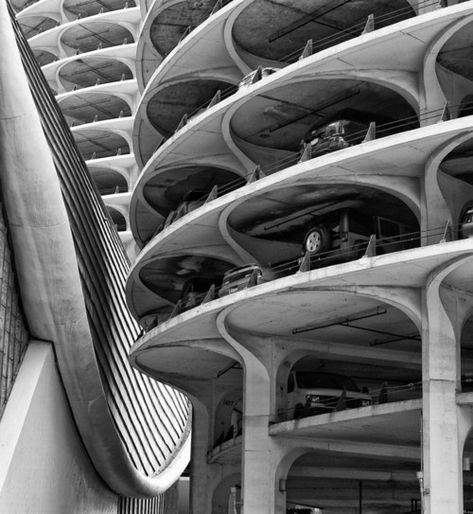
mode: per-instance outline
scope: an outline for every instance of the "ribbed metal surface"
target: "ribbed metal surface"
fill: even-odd
[[[29,336],[24,321],[17,293],[8,240],[7,227],[0,208],[0,420],[2,415],[23,357],[27,349]]]
[[[58,106],[10,9],[12,21],[33,97],[41,116],[45,134],[53,155],[72,229],[91,331],[111,414],[119,434],[135,467],[147,476],[152,476],[169,461],[177,445],[181,442],[188,424],[189,406],[187,399],[175,390],[147,378],[132,369],[128,362],[128,350],[139,335],[139,328],[129,313],[125,302],[124,289],[129,263],[125,252],[102,201],[91,179]]]
[[[165,511],[165,495],[161,495],[161,496],[149,499],[141,499],[121,497],[119,503],[118,514],[163,514]]]

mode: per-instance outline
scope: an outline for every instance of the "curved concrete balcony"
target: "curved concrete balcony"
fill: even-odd
[[[122,193],[131,191],[136,173],[136,165],[133,154],[125,154],[121,155],[86,161],[88,168],[101,195],[116,194],[117,192]]]
[[[150,140],[149,145],[155,147],[156,142],[169,135],[178,126],[184,112],[188,117],[206,105],[202,98],[207,94],[207,103],[210,102],[217,89],[224,90],[237,83],[243,75],[260,65],[272,66],[278,68],[289,63],[276,62],[262,58],[253,58],[249,65],[243,61],[235,48],[234,31],[231,26],[239,12],[251,3],[249,1],[232,2],[224,7],[195,30],[179,45],[175,48],[159,66],[145,89],[137,116],[135,145],[140,144],[140,156],[143,163],[149,158],[148,144],[145,138]],[[392,46],[381,48],[379,55],[373,47],[372,39],[379,39],[381,44],[397,44],[410,46],[406,53],[412,53],[411,63],[419,58],[419,46],[412,41],[408,42],[409,36],[402,33],[406,30],[413,35],[411,31],[417,26],[421,40],[427,43],[426,34],[420,32],[425,24],[436,25],[431,20],[444,17],[452,20],[462,15],[458,13],[451,18],[452,10],[469,11],[466,6],[451,6],[444,12],[437,11],[403,21],[395,17],[389,21],[395,24],[377,28],[371,32],[360,31],[355,35],[343,32],[344,37],[333,40],[331,45],[323,47],[312,46],[309,52],[302,47],[296,57],[303,53],[303,58],[316,53],[322,56],[333,55],[335,59],[330,70],[333,74],[334,70],[340,69],[339,57],[345,65],[352,64],[353,53],[358,57],[363,42],[368,50],[357,64],[360,69],[366,68],[367,62],[388,70],[386,61],[392,58],[391,69],[398,70],[404,67],[399,63],[404,61],[410,72],[409,63],[399,54],[393,55]],[[200,92],[191,98],[180,92],[180,88],[184,89],[184,83],[194,82],[193,87]],[[265,20],[255,15],[253,23],[260,21],[262,27],[252,32],[256,34],[264,33]],[[169,122],[170,126],[155,118],[158,113],[162,116],[175,116]],[[432,28],[431,36],[439,35],[442,29],[438,26]],[[168,90],[174,93],[172,107],[166,98],[171,94]],[[221,86],[207,83],[210,78],[214,81],[221,80]],[[398,32],[399,41],[394,42],[390,36]],[[176,96],[181,100],[176,107]]]
[[[357,36],[366,29],[369,15],[374,18],[376,29],[438,7],[432,2],[413,2],[402,0],[390,3],[389,7],[381,2],[362,3],[354,7],[347,2],[341,2],[334,5],[324,0],[299,3],[296,8],[288,1],[275,3],[267,1],[257,3],[251,0],[227,2],[218,0],[212,8],[205,1],[196,6],[190,1],[168,2],[160,0],[153,3],[149,9],[141,31],[138,53],[141,71],[138,76],[141,90],[149,80],[154,67],[176,47],[188,32],[189,36],[178,46],[187,54],[187,59],[180,54],[179,72],[196,70],[196,60],[203,64],[203,69],[214,66],[221,67],[221,59],[233,61],[246,73],[261,64],[281,66],[299,56],[308,41],[319,50]],[[201,26],[205,25],[203,32],[197,33]],[[210,63],[210,46],[213,55]]]
[[[57,6],[57,11],[46,10],[48,6],[46,3],[44,12],[41,5],[49,0],[42,0],[28,9],[18,14],[18,20],[32,48],[47,50],[60,59],[73,55],[77,52],[86,52],[96,49],[100,44],[102,48],[120,45],[126,39],[129,44],[136,41],[140,19],[139,7],[99,13],[84,19],[80,17],[69,21],[60,11],[60,5]]]
[[[308,57],[268,77],[251,87],[241,89],[234,95],[212,106],[205,112],[178,126],[177,133],[163,144],[161,136],[146,115],[146,91],[138,109],[134,129],[134,147],[139,163],[147,162],[137,188],[136,202],[140,202],[140,210],[153,217],[153,210],[144,200],[143,190],[147,182],[170,162],[183,163],[188,159],[211,160],[211,155],[241,175],[251,173],[257,164],[270,164],[288,155],[287,146],[278,145],[275,138],[279,137],[286,143],[286,135],[291,135],[293,152],[303,134],[318,120],[313,90],[328,88],[327,79],[345,81],[342,87],[355,77],[363,87],[368,98],[365,115],[372,110],[370,117],[375,119],[379,112],[377,106],[369,107],[369,103],[378,92],[386,102],[388,96],[405,102],[404,111],[411,109],[421,114],[437,109],[441,112],[447,99],[453,104],[459,104],[461,100],[451,95],[451,89],[444,94],[436,74],[436,59],[445,43],[455,31],[450,27],[446,34],[445,28],[454,23],[458,34],[463,34],[462,28],[469,20],[464,14],[472,15],[472,4],[469,2],[423,15],[363,36]],[[355,97],[338,98],[335,92],[331,98],[334,105],[323,113],[325,119],[349,108],[359,110],[359,103]],[[421,72],[438,86],[428,98],[423,94],[423,86],[417,82],[417,74]],[[249,111],[260,120],[254,128],[245,118]],[[296,94],[294,85],[298,82],[308,88],[307,93]],[[426,116],[422,123],[429,123],[436,120]],[[431,45],[435,45],[435,53],[428,52]],[[136,234],[133,217],[132,213],[132,228]],[[351,93],[356,93],[359,88],[355,86]],[[308,85],[312,80],[313,84],[311,91]],[[134,200],[131,209],[136,209]],[[446,73],[452,81],[453,75]]]
[[[42,69],[50,85],[55,92],[60,94],[93,85],[134,79],[134,71],[133,56],[136,49],[136,44],[127,44],[103,49],[96,49],[85,54],[79,54],[46,64]]]
[[[138,41],[137,57],[138,77],[141,92],[143,90],[156,67],[185,37],[189,33],[229,1],[205,0],[198,2],[167,0],[155,0],[150,6],[143,2],[143,16],[144,20]]]
[[[102,126],[107,121],[108,121],[112,131],[117,119],[131,118],[130,99],[121,95],[112,95],[94,92],[89,92],[84,95],[72,95],[60,102],[60,106],[70,126],[77,129],[82,126],[92,123],[101,122]]]
[[[29,1],[12,2],[18,12],[18,17],[29,15],[49,13],[55,13],[59,18],[62,24],[79,19],[106,13],[113,11],[122,10],[136,7],[135,0],[106,0],[100,1],[96,0],[92,0],[86,3],[75,0],[27,0]]]
[[[131,271],[128,282],[128,303],[134,310],[147,297],[146,305],[152,304],[159,292],[159,286],[143,281],[143,277],[153,273],[156,267],[161,267],[161,276],[171,280],[174,273],[184,276],[192,271],[192,266],[204,266],[207,259],[217,259],[220,264],[214,270],[215,283],[218,284],[217,269],[222,273],[230,266],[240,266],[250,262],[257,262],[264,267],[274,266],[281,261],[297,260],[301,255],[303,228],[319,206],[340,204],[355,196],[358,202],[365,202],[365,210],[375,209],[376,215],[388,218],[401,217],[409,227],[416,227],[419,222],[422,230],[440,229],[435,236],[423,238],[423,244],[439,242],[447,219],[456,227],[466,204],[473,195],[471,187],[466,181],[471,164],[470,149],[472,134],[472,117],[466,117],[420,128],[409,132],[390,136],[299,163],[204,203],[159,231],[146,246]],[[442,184],[440,196],[452,196],[448,191],[456,190],[456,201],[444,210],[440,201],[436,204],[434,213],[427,217],[425,213],[428,207],[421,199],[420,190],[431,181]],[[173,304],[179,298],[182,282],[174,284],[173,295],[166,294]],[[294,240],[293,234],[301,235],[298,241]],[[456,229],[452,235],[457,238]]]
[[[461,265],[444,280],[447,287],[471,289],[473,239],[467,239],[373,257],[291,275],[203,303],[152,328],[136,343],[131,352],[131,359],[134,366],[150,375],[188,391],[191,395],[199,397],[199,384],[203,379],[214,377],[240,360],[230,341],[253,337],[267,343],[284,344],[288,356],[298,352],[312,353],[319,358],[335,362],[352,362],[358,365],[370,364],[374,369],[395,368],[419,372],[421,365],[421,345],[418,337],[421,317],[420,291],[433,270],[456,259],[461,260]],[[289,426],[283,422],[271,430],[298,429],[312,424],[311,419],[302,419]],[[139,317],[156,311],[156,305],[141,298]],[[349,410],[361,416],[367,415],[370,408]],[[329,414],[316,418],[327,421]]]
[[[129,228],[128,209],[131,193],[122,193],[118,192],[102,196],[104,202],[109,211],[112,210],[117,212],[120,216],[120,221],[115,223],[119,232],[126,232],[130,233]],[[111,219],[114,220],[113,214]]]
[[[101,162],[103,158],[119,157],[125,154],[130,154],[129,137],[128,129],[130,120],[123,118],[115,120],[107,120],[103,122],[92,123],[72,128],[74,138],[83,157],[87,161],[97,160]]]

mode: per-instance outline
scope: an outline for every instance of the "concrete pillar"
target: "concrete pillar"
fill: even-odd
[[[273,446],[268,435],[268,430],[270,410],[270,377],[264,366],[253,356],[254,362],[246,363],[244,382],[243,448],[242,463],[242,492],[243,514],[250,514],[254,513],[269,514],[274,513],[274,463]]]
[[[209,417],[207,409],[205,407],[194,402],[193,405],[193,420],[192,431],[191,454],[190,487],[190,512],[193,514],[209,514],[211,511],[212,499],[212,495],[210,491],[210,484],[209,467],[207,463],[207,454],[209,447]]]
[[[192,443],[191,452],[190,487],[189,501],[191,514],[228,514],[221,511],[221,502],[215,500],[215,491],[222,486],[222,482],[228,482],[232,484],[240,483],[239,465],[208,463],[208,452],[213,447],[212,440],[212,430],[213,420],[208,408],[203,404],[194,399],[193,406]]]
[[[224,320],[226,313],[222,312],[216,322],[220,332],[225,339],[240,355],[244,365],[242,447],[242,486],[241,495],[242,505],[241,514],[285,514],[285,496],[276,483],[277,469],[284,453],[283,443],[270,437],[268,433],[269,422],[272,418],[274,402],[274,387],[278,366],[284,353],[278,349],[277,342],[269,338],[260,338],[247,334],[230,334]]]
[[[453,321],[456,315],[451,304],[446,309],[441,296],[440,284],[448,270],[444,270],[430,279],[423,293],[422,339],[423,371],[423,445],[422,449],[423,461],[423,491],[424,513],[429,514],[454,514],[463,512],[462,487],[462,448],[460,443],[456,399],[457,383],[459,375],[459,342]]]

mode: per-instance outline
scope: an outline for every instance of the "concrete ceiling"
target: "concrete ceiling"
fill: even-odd
[[[134,40],[133,36],[129,30],[115,23],[101,22],[85,22],[73,25],[64,32],[61,38],[61,42],[71,48],[85,52],[96,50],[100,44],[104,48],[123,44],[125,39],[131,44]]]
[[[205,294],[212,284],[219,285],[223,276],[224,272],[234,266],[217,258],[213,258],[199,255],[180,255],[171,257],[156,259],[147,265],[140,273],[140,277],[144,284],[163,298],[174,303],[180,299],[183,287],[188,284],[190,280],[197,279],[193,284],[194,292]]]
[[[116,155],[118,150],[121,149],[121,153],[129,153],[129,146],[125,139],[121,136],[108,131],[102,130],[88,129],[74,133],[74,138],[79,148],[79,150],[85,159],[90,159],[92,154],[96,151],[96,158]]]
[[[132,73],[129,67],[125,64],[115,59],[96,57],[87,57],[73,60],[62,66],[59,73],[59,77],[66,89],[72,89],[71,83],[83,88],[95,85],[98,80],[101,84],[106,83],[120,81],[122,78],[127,79],[132,79]]]
[[[468,140],[457,147],[444,159],[440,167],[443,171],[464,181],[473,185],[473,135],[472,139]]]
[[[33,50],[33,53],[40,66],[44,66],[56,60],[56,56],[52,53],[44,50],[38,49],[37,50]]]
[[[188,166],[170,169],[152,178],[144,187],[143,194],[147,202],[155,208],[155,210],[165,216],[173,209],[175,209],[184,198],[185,194],[191,191],[201,191],[203,195],[210,192],[215,185],[220,187],[230,182],[238,184],[238,177],[235,173],[219,168],[209,166],[189,165]],[[241,185],[245,183],[244,179],[240,179]]]
[[[127,182],[124,176],[120,173],[112,169],[106,168],[98,168],[89,166],[89,170],[91,173],[95,183],[101,195],[111,194],[115,193],[117,186],[120,193],[127,192],[128,188]]]
[[[233,85],[219,80],[201,78],[203,79],[198,79],[186,80],[178,83],[165,86],[156,93],[149,102],[147,106],[147,115],[151,123],[162,136],[169,137],[175,130],[184,114],[190,115],[195,114],[200,109],[205,109],[207,105],[218,90],[224,91]]]
[[[286,56],[303,48],[308,40],[312,39],[317,50],[360,35],[370,14],[374,14],[377,28],[415,15],[407,0],[257,0],[250,3],[237,18],[233,27],[233,36],[237,44],[246,51],[259,57],[275,60],[284,61]],[[393,13],[390,18],[387,13]]]
[[[248,142],[261,146],[295,151],[299,149],[301,140],[313,129],[338,119],[354,120],[368,124],[372,121],[379,123],[391,122],[415,115],[414,111],[402,97],[391,90],[379,85],[358,80],[329,79],[325,80],[312,79],[301,82],[288,84],[261,95],[253,96],[236,111],[231,121],[231,128],[238,137]],[[409,128],[403,125],[402,129],[392,129],[392,133]],[[412,129],[418,123],[412,123]]]
[[[79,14],[83,17],[93,16],[102,12],[107,12],[125,8],[124,7],[126,3],[128,7],[135,7],[136,5],[135,0],[88,0],[77,3],[77,0],[64,0],[63,6],[65,10],[77,16]]]
[[[131,116],[131,109],[127,102],[120,98],[109,94],[89,92],[87,95],[71,95],[60,102],[60,106],[65,116],[79,122],[86,123],[90,123],[94,121],[99,121],[117,118],[120,116]]]
[[[45,16],[38,15],[34,16],[22,17],[19,21],[20,26],[26,38],[28,39],[38,34],[46,31],[53,28],[57,25],[57,21],[51,18]]]
[[[457,31],[454,34],[443,47],[438,56],[438,63],[450,70],[473,82],[473,55],[472,51],[473,43],[473,23],[469,23]]]
[[[197,2],[185,1],[174,3],[170,6],[162,10],[152,23],[150,29],[150,36],[152,43],[160,55],[164,57],[177,45],[188,27],[195,28],[208,17],[215,4],[215,0],[201,0]]]

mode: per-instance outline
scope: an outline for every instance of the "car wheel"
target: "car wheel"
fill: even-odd
[[[323,225],[319,225],[311,228],[306,234],[304,240],[304,253],[308,252],[312,255],[318,254],[322,252],[330,247],[330,233],[328,229]]]
[[[303,417],[305,409],[303,405],[299,403],[299,404],[296,405],[294,411],[294,419],[299,419]]]

